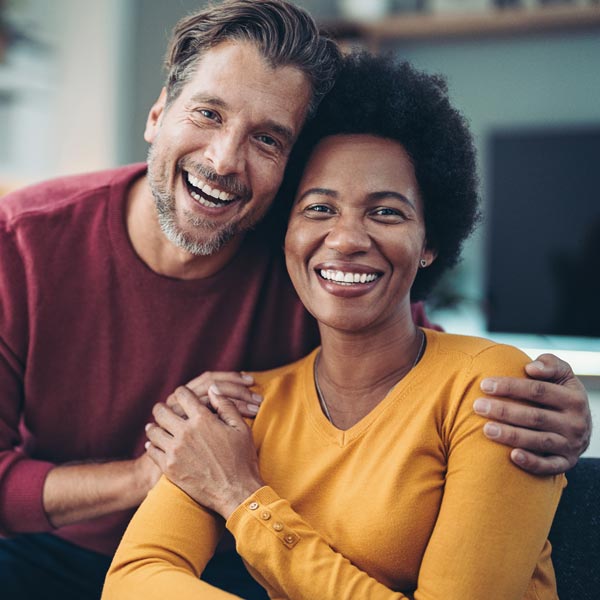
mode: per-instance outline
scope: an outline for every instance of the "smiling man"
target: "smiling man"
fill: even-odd
[[[273,222],[264,218],[282,180],[290,150],[303,124],[333,83],[339,59],[338,47],[319,33],[312,19],[302,10],[282,0],[232,0],[192,15],[176,25],[168,52],[166,85],[149,114],[144,138],[151,144],[148,163],[43,183],[3,198],[0,204],[0,513],[0,585],[5,598],[97,598],[110,560],[130,516],[160,475],[156,466],[144,453],[145,429],[153,405],[203,371],[232,371],[219,387],[252,383],[238,369],[262,370],[293,361],[317,346],[317,328],[290,288],[279,246],[271,242]],[[516,398],[534,398],[548,405],[534,412],[503,406],[504,420],[526,429],[501,428],[497,440],[531,450],[524,468],[559,472],[574,464],[589,435],[589,412],[585,393],[566,365],[549,359],[544,370],[532,368],[531,374],[563,385],[522,380],[499,381],[496,392],[505,396],[507,384]],[[249,390],[242,408],[248,416],[256,413],[259,400]],[[543,422],[548,434],[526,426]],[[491,404],[490,417],[494,417],[498,406]]]

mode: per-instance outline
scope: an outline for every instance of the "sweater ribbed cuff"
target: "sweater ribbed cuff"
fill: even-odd
[[[43,508],[43,487],[47,474],[55,465],[51,463],[24,458],[15,462],[4,476],[0,493],[0,529],[8,534],[34,532],[46,532],[54,529]]]

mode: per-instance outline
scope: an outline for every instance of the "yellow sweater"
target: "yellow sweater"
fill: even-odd
[[[527,357],[516,349],[475,338],[426,331],[428,348],[420,362],[373,411],[346,432],[336,429],[321,412],[313,381],[314,353],[292,365],[254,375],[265,401],[252,427],[263,478],[267,484],[237,508],[226,523],[248,568],[273,598],[316,600],[372,599],[457,600],[557,599],[547,536],[565,477],[535,477],[512,466],[507,448],[487,441],[482,434],[482,419],[472,412],[472,402],[481,395],[478,384],[485,375],[522,376]],[[153,490],[133,518],[113,562],[102,598],[120,600],[135,598],[220,599],[235,597],[196,579],[214,552],[223,521],[199,506],[164,478]]]

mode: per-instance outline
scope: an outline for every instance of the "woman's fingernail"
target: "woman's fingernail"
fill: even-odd
[[[475,412],[481,415],[485,415],[489,414],[491,406],[490,402],[488,400],[479,398],[475,401],[473,405]]]
[[[217,385],[213,383],[213,384],[210,385],[209,390],[215,394],[220,395],[222,395]]]
[[[489,393],[493,393],[496,391],[497,383],[494,379],[487,378],[483,380],[482,381],[480,385],[480,386],[483,391]]]
[[[494,423],[487,423],[484,427],[484,431],[488,438],[495,438],[499,437],[500,433],[500,429],[498,425]]]
[[[259,410],[259,406],[252,404],[247,404],[247,411],[253,414],[257,414]]]
[[[252,383],[254,382],[254,378],[250,375],[245,373],[241,373],[242,379],[244,381],[248,383]]]
[[[255,393],[252,393],[252,398],[255,402],[259,404],[262,403],[263,399],[264,398],[260,395]]]
[[[546,370],[545,369],[545,366],[543,362],[539,361],[536,360],[530,364],[530,366],[542,371]]]
[[[151,443],[152,442],[148,441],[144,444],[144,446],[147,451],[149,447],[150,447]]]
[[[148,431],[152,426],[152,424],[151,423],[147,423],[145,426],[145,431]]]

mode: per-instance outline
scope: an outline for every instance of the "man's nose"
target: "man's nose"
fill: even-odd
[[[371,246],[372,242],[371,238],[361,217],[350,216],[348,217],[338,216],[335,221],[325,240],[327,247],[340,253],[348,255],[368,251]]]
[[[246,147],[242,136],[235,131],[222,129],[221,131],[214,133],[205,151],[205,157],[211,164],[216,173],[220,175],[227,175],[241,173],[244,169],[246,157]]]

